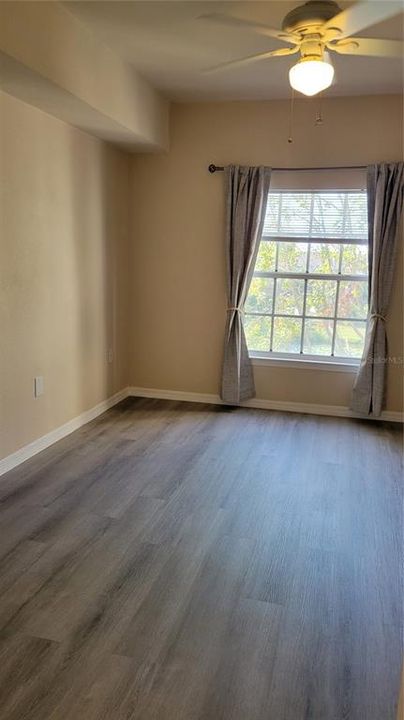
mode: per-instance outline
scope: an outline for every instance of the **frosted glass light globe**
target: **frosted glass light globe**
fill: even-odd
[[[323,59],[303,58],[289,70],[289,79],[291,87],[307,96],[311,96],[315,95],[329,87],[332,83],[334,75],[334,69],[331,63]]]

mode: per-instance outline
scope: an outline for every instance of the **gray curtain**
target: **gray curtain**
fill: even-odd
[[[221,397],[227,403],[237,403],[255,396],[254,382],[251,363],[249,359],[243,325],[243,316],[244,306],[252,276],[262,232],[270,183],[271,169],[263,167],[249,167],[229,166],[226,170],[227,200],[226,241],[228,304],[222,377]]]
[[[367,179],[369,234],[369,278],[370,284],[369,309],[364,352],[354,387],[351,407],[355,412],[380,416],[384,402],[387,353],[386,319],[391,291],[400,230],[400,224],[404,195],[404,162],[373,165],[368,168]]]

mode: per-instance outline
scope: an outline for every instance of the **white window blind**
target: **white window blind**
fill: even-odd
[[[367,199],[365,193],[351,192],[318,193],[278,192],[269,195],[263,234],[264,237],[300,236],[306,238],[318,238],[327,239],[338,238],[357,239],[367,242]]]

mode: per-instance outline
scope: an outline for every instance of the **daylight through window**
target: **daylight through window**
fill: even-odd
[[[250,355],[262,357],[291,357],[347,359],[358,359],[362,355],[368,306],[368,241],[367,196],[365,192],[270,192],[268,199],[264,228],[254,273],[245,307],[245,331]]]

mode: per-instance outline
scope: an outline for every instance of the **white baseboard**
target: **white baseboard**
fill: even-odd
[[[180,391],[138,387],[127,387],[105,400],[43,436],[24,446],[8,456],[0,460],[0,476],[24,462],[35,455],[94,419],[127,397],[139,397],[221,405],[225,404],[218,395]],[[394,422],[404,422],[403,414],[398,412],[384,411],[379,419],[353,413],[349,408],[343,406],[327,405],[294,402],[274,401],[255,398],[239,404],[242,406],[259,409],[350,418],[359,418],[372,420],[377,419]]]
[[[81,427],[97,417],[130,395],[128,388],[125,388],[112,396],[67,422],[19,449],[13,453],[0,460],[0,476],[19,465],[43,450]]]
[[[394,422],[404,422],[404,417],[402,413],[390,411],[383,411],[380,418],[374,418],[371,416],[365,416],[355,413],[346,406],[328,405],[294,402],[276,401],[255,398],[250,400],[239,403],[242,407],[298,413],[373,420],[382,420]],[[132,387],[128,387],[128,396],[173,400],[211,404],[225,404],[218,395],[169,390],[164,390],[152,388]]]

